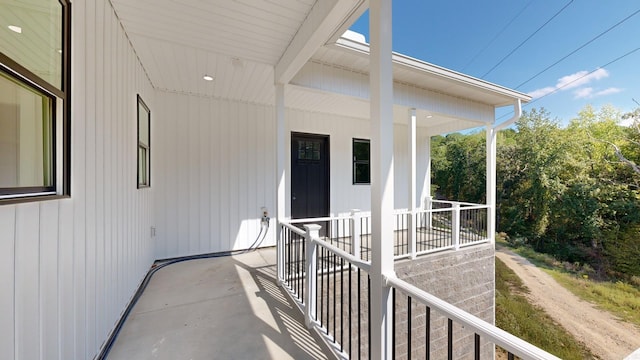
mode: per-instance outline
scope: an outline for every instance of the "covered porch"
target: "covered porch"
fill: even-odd
[[[521,357],[550,358],[547,354],[396,276],[393,258],[417,258],[437,252],[464,252],[477,246],[490,250],[493,244],[495,197],[495,132],[515,120],[529,96],[415,59],[391,52],[391,1],[352,2],[338,1],[299,7],[287,16],[301,21],[289,42],[278,43],[278,52],[262,46],[270,41],[233,22],[232,26],[246,37],[234,47],[214,39],[204,52],[157,40],[161,30],[141,18],[143,11],[118,0],[113,4],[123,17],[124,29],[134,30],[132,45],[138,49],[157,90],[158,122],[156,150],[165,161],[157,164],[158,191],[154,195],[162,213],[156,215],[159,256],[189,255],[221,250],[236,250],[276,244],[276,283],[284,288],[304,314],[305,326],[323,337],[334,355],[341,358],[391,358],[397,349],[395,321],[405,315],[404,354],[412,357],[412,343],[419,340],[423,354],[431,354],[431,322],[421,328],[428,335],[412,338],[412,302],[422,310],[420,318],[428,319],[432,310],[438,314],[433,336],[445,342],[432,346],[438,354],[446,348],[449,357],[492,355],[494,343]],[[487,202],[479,205],[431,198],[430,139],[435,135],[483,127],[487,135]],[[183,49],[197,58],[193,64],[213,86],[183,80],[182,74],[164,75],[172,61],[168,54],[181,59]],[[369,141],[368,181],[356,181],[354,140]],[[345,30],[367,7],[370,12],[370,42]],[[218,11],[234,20],[235,6],[197,4],[195,11]],[[253,25],[260,29],[266,15],[269,30],[279,29],[276,19],[264,14],[259,6],[247,12],[260,16]],[[495,110],[504,106],[513,106],[515,117],[496,125]],[[326,167],[319,182],[315,172],[302,170],[303,177],[294,170],[298,164]],[[172,193],[183,185],[190,189],[186,199]],[[320,211],[308,211],[319,203],[324,204]],[[405,302],[405,310],[396,311],[398,303]],[[467,329],[462,338],[455,329]],[[288,9],[280,3],[276,9]]]
[[[391,0],[234,0],[85,0],[71,3],[69,46],[71,92],[70,125],[63,133],[72,145],[67,158],[71,188],[68,196],[48,201],[37,198],[0,207],[1,280],[7,291],[1,294],[2,314],[0,348],[8,357],[76,359],[103,358],[118,334],[112,358],[127,358],[183,355],[224,357],[361,358],[385,359],[418,353],[435,357],[492,357],[494,343],[525,359],[554,358],[454,305],[458,292],[444,302],[396,273],[399,265],[431,263],[429,277],[437,280],[450,272],[462,279],[453,286],[473,301],[475,280],[491,281],[492,275],[495,192],[495,133],[518,117],[521,103],[530,100],[527,95],[392,52]],[[430,138],[435,135],[481,127],[487,134],[486,204],[468,204],[455,199],[433,199],[430,182]],[[292,159],[316,162],[315,145],[306,145],[302,153],[292,146],[294,134],[327,138],[326,208],[319,216],[294,212]],[[368,181],[354,181],[353,141],[369,141]],[[368,9],[370,18],[370,40],[345,31]],[[495,109],[512,105],[515,117],[497,125]],[[144,157],[140,158],[140,99],[145,106]],[[487,260],[477,272],[465,272],[464,266],[478,258]],[[138,292],[159,266],[170,263],[156,274],[135,307]],[[268,249],[225,258],[217,256],[261,247]],[[141,162],[148,178],[136,188]],[[489,303],[483,313],[491,320],[494,308]],[[33,10],[14,1],[22,14]],[[133,311],[119,334],[118,325]],[[180,344],[165,345],[174,336]],[[302,194],[315,194],[309,187]]]

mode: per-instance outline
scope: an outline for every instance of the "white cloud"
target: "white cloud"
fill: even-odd
[[[576,73],[569,75],[563,77],[558,80],[556,87],[566,90],[582,86],[587,84],[594,80],[599,80],[608,77],[609,74],[607,70],[601,68],[591,73],[587,71],[580,71]]]
[[[601,68],[591,72],[585,71],[581,71],[571,74],[559,78],[555,86],[551,86],[535,90],[527,93],[535,99],[547,95],[555,91],[561,91],[576,88],[587,84],[593,81],[596,81],[609,76],[609,72],[605,69]],[[577,92],[575,97],[584,97],[591,96],[591,92],[587,93],[587,91],[594,91],[581,89],[581,93],[585,96],[578,96]]]
[[[598,96],[602,96],[619,93],[623,91],[623,89],[613,87],[597,92],[598,93],[594,94],[594,97]]]
[[[528,95],[535,99],[546,95],[551,93],[557,89],[554,87],[546,87],[544,88],[538,89],[528,93]]]
[[[593,88],[591,87],[585,87],[587,88],[582,88],[575,91],[574,94],[576,99],[585,98],[590,98],[593,94]]]
[[[575,99],[590,99],[602,96],[618,93],[623,90],[619,88],[614,88],[614,87],[599,91],[595,92],[592,87],[588,87],[584,88],[578,89],[574,91]]]

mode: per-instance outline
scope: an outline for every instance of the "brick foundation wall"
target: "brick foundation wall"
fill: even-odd
[[[423,256],[414,260],[405,260],[396,262],[395,269],[398,277],[494,325],[495,289],[495,252],[493,244],[488,244]],[[426,309],[412,300],[411,329],[412,335],[411,358],[425,358],[425,325]],[[406,296],[398,293],[396,297],[396,358],[407,359],[407,305],[408,301]],[[431,316],[431,358],[446,358],[447,350],[447,319],[432,309]],[[473,359],[474,343],[474,334],[454,322],[453,331],[453,347],[455,359]],[[494,345],[481,338],[481,359],[494,359]]]

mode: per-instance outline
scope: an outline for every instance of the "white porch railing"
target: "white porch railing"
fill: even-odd
[[[316,329],[327,341],[339,358],[368,358],[371,346],[370,311],[370,263],[364,255],[369,253],[367,247],[367,223],[371,220],[366,213],[355,212],[348,216],[316,219],[316,224],[309,224],[307,220],[297,220],[279,223],[278,256],[278,280],[296,302],[303,313],[308,327]],[[388,344],[382,346],[391,347],[393,355],[403,356],[419,354],[423,357],[431,355],[438,358],[445,352],[450,359],[458,355],[467,340],[471,341],[475,359],[480,359],[480,354],[493,353],[493,344],[505,349],[510,359],[515,355],[523,359],[558,359],[552,355],[502,330],[395,277],[384,276],[385,286],[390,287],[394,294],[393,326],[394,335]],[[452,234],[446,236],[427,250],[417,251],[415,245],[416,254],[456,248],[489,241],[480,229],[486,222],[478,219],[487,207],[470,204],[460,205],[453,203],[448,207],[415,212],[417,221],[422,213],[423,220],[414,223],[433,230]],[[402,210],[396,212],[396,233],[405,232],[404,221],[411,214]],[[396,257],[410,256],[405,249],[411,248],[396,236]],[[441,339],[446,339],[446,351],[439,348]],[[404,294],[406,301],[396,300],[396,293]],[[435,318],[446,319],[446,326]],[[438,213],[450,214],[450,219]],[[456,240],[455,230],[459,228]],[[319,224],[328,225],[324,229]],[[420,320],[412,322],[418,316]]]
[[[487,235],[487,223],[488,205],[434,200],[424,209],[417,210],[413,213],[406,209],[399,209],[394,211],[394,257],[398,259],[410,257],[415,258],[421,255],[489,242],[493,239]],[[371,240],[371,213],[354,210],[348,215],[318,218],[296,219],[287,222],[302,229],[305,224],[321,224],[320,238],[339,248],[365,260],[370,260]]]

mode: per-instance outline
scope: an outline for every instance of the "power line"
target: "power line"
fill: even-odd
[[[540,97],[533,100],[524,106],[530,106],[542,99],[557,92],[574,83],[592,74],[600,69],[604,68],[640,50],[640,46],[610,61],[603,65],[598,67],[591,71],[567,83]],[[499,120],[505,117],[513,114],[513,110],[512,112],[507,113],[495,120]]]
[[[497,33],[479,52],[475,54],[472,58],[462,69],[462,71],[465,71],[467,67],[471,64],[486,50],[487,50],[490,45],[492,45],[495,40],[505,31],[535,0],[531,0]]]
[[[500,65],[509,57],[542,29],[550,22],[566,9],[574,0],[570,0],[566,5],[557,12],[536,30],[510,52],[506,55],[495,65],[491,69],[480,77],[483,78],[493,71],[496,68]]]
[[[583,78],[589,75],[618,61],[632,54],[640,49],[640,47],[634,49],[599,67],[573,80],[557,88],[551,92],[540,97],[534,100],[526,105],[530,105],[536,102],[545,97],[555,93]]]
[[[593,42],[615,28],[623,23],[640,12],[640,9],[630,15],[620,21],[595,37],[585,43],[560,59],[539,72],[525,81],[518,85],[515,89],[518,89],[529,82],[550,69],[556,65],[569,57]]]

